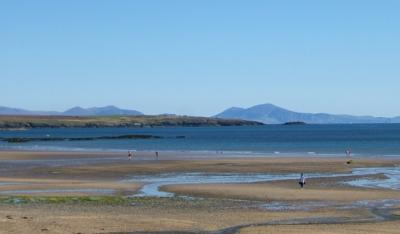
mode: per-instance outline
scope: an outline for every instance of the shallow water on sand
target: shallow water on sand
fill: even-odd
[[[164,173],[166,174],[134,176],[123,181],[132,182],[140,182],[145,184],[136,196],[145,196],[168,197],[174,196],[174,194],[168,192],[160,191],[160,187],[167,185],[180,184],[199,184],[222,183],[249,183],[271,181],[280,180],[295,179],[299,179],[299,174],[272,174],[250,173],[170,173]],[[367,179],[368,183],[362,183],[362,180],[356,180],[344,182],[354,186],[365,187],[371,187],[371,183],[377,188],[395,189],[400,191],[400,167],[394,167],[390,168],[360,168],[354,169],[352,173],[337,174],[333,173],[318,173],[306,174],[306,178],[331,177],[363,175],[384,174],[388,179]]]
[[[0,182],[0,186],[15,185],[22,184],[24,183],[12,182]]]
[[[268,181],[294,179],[298,178],[299,174],[259,174],[217,173],[213,174],[207,173],[171,173],[167,174],[151,175],[135,176],[125,181],[135,181],[145,183],[137,196],[173,197],[174,193],[165,192],[160,190],[161,186],[176,184],[195,184],[218,183],[248,183]],[[305,211],[318,209],[322,209],[328,207],[338,209],[379,208],[391,208],[400,205],[400,199],[386,199],[382,200],[365,200],[353,202],[315,201],[289,202],[280,201],[270,202],[256,207],[271,211]],[[355,169],[350,173],[343,174],[323,173],[307,174],[307,178],[330,177],[364,175],[384,174],[388,179],[358,179],[344,182],[353,186],[364,187],[370,187],[379,188],[400,190],[400,167],[392,168],[359,168]]]
[[[22,170],[26,170],[39,167],[52,167],[73,166],[88,165],[92,164],[101,163],[106,163],[121,162],[121,160],[126,160],[125,158],[117,157],[110,158],[79,158],[79,160],[71,159],[51,159],[29,160],[1,160],[0,173],[6,173],[10,171]]]
[[[175,195],[172,193],[161,191],[159,189],[160,187],[165,185],[180,184],[195,184],[218,183],[250,183],[264,181],[269,181],[283,179],[293,179],[299,176],[296,174],[276,175],[278,174],[250,174],[228,173],[217,173],[213,174],[207,173],[164,173],[166,174],[152,175],[135,176],[128,179],[124,181],[129,182],[140,182],[145,184],[140,191],[136,196],[146,196],[167,197],[171,197]]]
[[[121,181],[124,182],[137,182],[145,184],[135,196],[173,197],[175,194],[159,190],[161,186],[179,184],[199,184],[222,183],[250,183],[272,181],[281,180],[298,179],[300,174],[278,174],[256,173],[163,173],[165,174],[145,175],[136,175]],[[386,179],[372,178],[364,179],[356,179],[343,182],[352,186],[400,190],[400,167],[390,167],[388,168],[359,168],[353,169],[352,173],[344,173],[340,174],[332,173],[316,173],[306,174],[306,178],[355,176],[382,174],[386,176]],[[113,194],[114,190],[110,189],[72,189],[18,190],[0,191],[0,194],[7,195],[42,193],[71,193],[78,192],[105,195]],[[22,184],[14,182],[0,182],[0,186]],[[26,165],[22,161],[20,166]]]
[[[393,167],[391,168],[359,168],[353,169],[353,173],[356,174],[377,174],[381,173],[385,175],[388,179],[357,179],[352,181],[346,182],[348,184],[353,186],[373,188],[380,188],[393,189],[400,190],[400,167]]]

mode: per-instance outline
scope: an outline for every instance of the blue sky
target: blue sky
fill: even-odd
[[[0,1],[0,105],[45,110],[61,110],[77,105],[86,107],[112,104],[126,108],[133,108],[149,114],[170,113],[197,115],[213,115],[230,106],[248,106],[269,102],[297,111],[340,113],[363,115],[395,116],[400,114],[400,13],[400,1],[391,0],[373,1],[363,0],[305,1],[205,1],[152,1],[25,1]]]

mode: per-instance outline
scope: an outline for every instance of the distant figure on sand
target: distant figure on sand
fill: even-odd
[[[155,152],[156,160],[158,160],[159,153],[158,152],[158,151]]]
[[[299,183],[301,187],[302,189],[306,183],[306,179],[303,173],[301,173],[299,181]]]
[[[347,149],[346,151],[346,155],[347,157],[351,157],[351,149]]]
[[[132,152],[130,151],[128,151],[128,159],[131,160],[132,160]]]

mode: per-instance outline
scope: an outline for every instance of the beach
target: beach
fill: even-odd
[[[368,232],[395,233],[400,225],[400,191],[387,182],[389,187],[369,186],[361,181],[377,181],[385,184],[390,176],[389,170],[396,170],[400,165],[400,159],[396,157],[353,157],[350,162],[347,157],[320,157],[305,155],[285,157],[274,155],[260,155],[220,154],[207,152],[160,151],[158,160],[151,151],[134,152],[133,159],[129,160],[126,152],[103,152],[0,151],[0,233],[169,233],[254,233],[296,233],[300,232],[317,233],[364,233]],[[298,178],[300,173],[305,173],[307,180],[305,188],[299,189]],[[354,186],[354,182],[360,181],[360,186]]]
[[[400,233],[400,116],[399,109],[400,65],[400,1],[181,1],[1,1],[0,26],[0,234],[253,234],[276,233],[343,234]]]

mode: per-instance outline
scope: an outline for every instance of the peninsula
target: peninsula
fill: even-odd
[[[143,115],[141,116],[0,116],[0,129],[18,129],[41,128],[89,128],[112,127],[168,127],[179,126],[192,127],[215,126],[252,126],[263,125],[261,122],[232,119],[225,119],[202,117],[181,116],[171,115],[161,115],[153,116]]]

